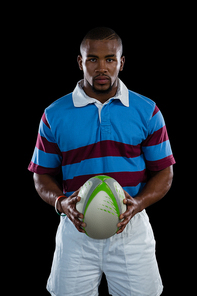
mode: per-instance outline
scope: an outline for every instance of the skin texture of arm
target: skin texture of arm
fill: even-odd
[[[120,219],[124,219],[120,224],[119,222],[118,227],[120,227],[119,231],[116,233],[121,233],[125,228],[127,224],[132,218],[133,216],[139,212],[140,212],[149,206],[155,203],[164,197],[169,190],[171,186],[173,177],[173,166],[170,166],[158,172],[151,172],[151,177],[141,192],[134,198],[132,197],[125,191],[125,198],[123,202],[127,205],[127,211],[121,215],[120,214]]]
[[[58,183],[52,176],[45,174],[42,175],[34,173],[33,177],[36,190],[41,198],[47,203],[54,207],[56,199],[63,194],[62,190],[59,184]],[[78,218],[83,219],[83,214],[79,213],[76,209],[76,204],[79,200],[80,202],[80,197],[78,196],[79,190],[75,191],[69,198],[65,197],[60,198],[57,204],[57,208],[60,212],[65,213],[68,217],[73,223],[77,229],[79,231],[85,233],[85,231],[80,227],[86,227],[85,223],[81,222]]]

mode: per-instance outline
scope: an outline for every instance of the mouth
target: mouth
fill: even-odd
[[[99,84],[104,84],[108,83],[109,79],[107,76],[97,76],[94,80]]]

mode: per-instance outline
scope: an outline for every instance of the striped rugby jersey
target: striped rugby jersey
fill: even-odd
[[[80,81],[77,85],[74,92],[60,98],[46,108],[41,120],[35,149],[30,163],[28,169],[38,174],[42,174],[57,175],[62,169],[63,181],[63,190],[67,197],[78,189],[91,177],[101,174],[107,175],[116,179],[129,194],[134,197],[139,193],[146,183],[147,179],[147,169],[151,171],[156,171],[161,170],[175,163],[170,144],[164,120],[162,115],[156,104],[152,100],[127,89],[120,79],[117,95],[99,108],[97,100],[88,97],[83,90]]]

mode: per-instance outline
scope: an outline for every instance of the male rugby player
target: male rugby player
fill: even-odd
[[[105,273],[110,294],[114,296],[160,296],[163,289],[155,255],[155,239],[145,209],[165,196],[172,184],[174,159],[172,153],[164,120],[160,111],[153,101],[128,89],[118,77],[119,71],[123,70],[125,61],[121,39],[111,28],[99,27],[88,32],[81,44],[78,59],[79,68],[83,71],[84,79],[78,82],[73,92],[59,99],[46,108],[41,119],[37,141],[33,156],[28,169],[34,173],[35,188],[44,201],[53,206],[57,206],[58,212],[67,215],[62,216],[56,237],[56,245],[51,272],[47,285],[48,290],[52,296],[98,296],[98,288],[103,272]],[[124,220],[118,224],[119,230],[117,234],[108,239],[100,240],[90,239],[81,228],[86,226],[80,219],[84,216],[76,210],[76,203],[81,199],[78,195],[79,189],[89,178],[99,174],[103,174],[113,177],[121,184],[125,191],[125,197],[124,202],[127,206],[127,210],[119,218]],[[63,176],[63,190],[54,177],[61,169]],[[147,178],[148,171],[152,178]]]

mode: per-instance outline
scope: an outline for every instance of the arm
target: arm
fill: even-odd
[[[47,174],[44,174],[42,175],[34,173],[33,177],[35,186],[35,188],[40,197],[47,203],[54,207],[55,206],[55,202],[58,196],[63,195],[62,189],[55,179],[51,176]],[[59,212],[61,210],[60,205],[60,203],[58,203],[58,208]]]
[[[47,174],[42,175],[34,173],[33,177],[36,190],[41,198],[47,203],[53,206],[55,206],[55,202],[58,197],[63,194],[61,187],[53,177]],[[76,204],[79,200],[80,202],[80,197],[78,196],[79,190],[75,192],[69,197],[61,198],[60,198],[57,204],[57,208],[60,212],[65,213],[75,226],[80,232],[86,232],[80,227],[86,227],[85,223],[81,222],[79,218],[83,219],[83,215],[76,210]]]
[[[120,230],[116,233],[120,233],[123,231],[127,224],[136,213],[140,212],[149,206],[153,204],[163,198],[169,190],[171,186],[173,177],[173,166],[172,166],[167,167],[167,168],[157,172],[151,172],[152,177],[151,178],[147,183],[141,192],[134,198],[132,198],[125,190],[125,196],[124,203],[127,204],[127,211],[121,215],[120,214],[120,219],[125,219],[120,223],[118,225],[119,228],[120,226]]]

